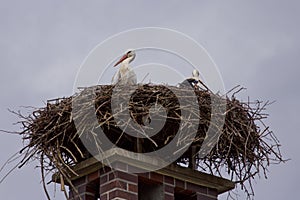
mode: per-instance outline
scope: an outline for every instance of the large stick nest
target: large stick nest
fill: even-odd
[[[174,163],[192,166],[191,158],[196,160],[196,169],[202,171],[230,179],[240,184],[249,196],[253,192],[251,181],[255,176],[261,174],[266,175],[267,167],[272,163],[278,163],[283,161],[279,149],[279,143],[273,134],[262,121],[268,116],[264,112],[268,102],[240,102],[234,96],[235,92],[231,97],[223,96],[206,91],[196,90],[191,93],[186,88],[158,85],[139,85],[128,101],[129,90],[126,86],[115,88],[110,85],[101,85],[94,87],[86,88],[71,97],[48,101],[46,107],[36,110],[29,116],[23,117],[23,130],[21,134],[26,145],[22,151],[24,158],[20,163],[21,166],[33,158],[40,160],[44,179],[44,172],[58,172],[71,186],[70,177],[71,167],[91,156],[83,144],[79,136],[93,143],[101,143],[101,137],[95,137],[101,130],[110,141],[120,148],[136,152],[153,152],[167,145],[173,140],[178,139],[177,143],[183,143],[192,140],[191,146]],[[206,136],[209,126],[213,126],[213,130],[220,133],[211,151],[203,157],[196,153],[201,147]],[[155,135],[147,136],[147,129],[154,129],[153,124],[158,123],[166,117],[164,125]],[[184,137],[175,138],[175,134],[181,134],[182,130],[196,133],[194,138]],[[118,99],[117,103],[121,109],[112,111],[112,96]],[[144,139],[139,139],[127,133],[135,131],[144,135]],[[225,123],[211,124],[212,117],[219,119],[225,118]],[[193,105],[191,101],[197,103],[197,109],[190,106],[182,106],[182,104]],[[178,94],[183,101],[179,105]],[[212,101],[215,107],[212,116]],[[196,95],[196,102],[192,95]],[[186,113],[187,118],[181,116]],[[197,124],[196,128],[190,124]]]

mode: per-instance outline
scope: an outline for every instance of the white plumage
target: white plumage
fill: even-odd
[[[205,84],[200,80],[199,76],[200,74],[198,70],[194,69],[192,73],[192,77],[190,78],[188,78],[178,85],[181,87],[191,87],[197,89],[205,90],[209,91],[209,90]]]
[[[180,84],[181,87],[187,87],[191,86],[192,88],[196,88],[198,85],[200,79],[199,76],[199,71],[195,69],[194,69],[192,73],[192,77],[186,79],[181,83]]]
[[[133,85],[137,83],[137,78],[135,72],[133,71],[129,65],[134,59],[135,58],[135,54],[134,50],[128,50],[122,57],[114,66],[116,66],[120,64],[121,62],[121,65],[119,69],[113,77],[112,81],[114,85],[115,84],[128,85]]]

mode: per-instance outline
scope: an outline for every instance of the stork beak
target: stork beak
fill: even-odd
[[[127,54],[123,55],[122,58],[113,66],[115,67],[127,58],[128,58]]]

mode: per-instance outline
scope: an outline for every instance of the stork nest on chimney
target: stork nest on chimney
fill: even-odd
[[[259,174],[266,175],[269,164],[278,163],[284,161],[280,152],[280,146],[279,142],[263,121],[269,116],[264,111],[269,102],[242,102],[236,99],[235,95],[242,88],[236,88],[224,96],[207,91],[198,90],[192,91],[185,88],[180,88],[172,86],[144,84],[146,85],[138,85],[133,89],[127,86],[100,85],[81,89],[81,91],[71,97],[49,100],[44,108],[37,109],[29,116],[24,116],[18,113],[22,120],[23,129],[20,133],[26,145],[20,152],[24,156],[19,164],[20,168],[31,159],[37,159],[41,162],[42,180],[50,172],[57,172],[71,185],[69,178],[73,166],[91,156],[90,152],[86,149],[82,138],[92,144],[98,144],[101,148],[101,139],[105,136],[114,144],[119,147],[134,152],[153,152],[176,140],[174,144],[191,144],[186,150],[182,145],[173,146],[174,151],[178,150],[182,155],[173,163],[193,167],[197,170],[230,179],[235,182],[241,184],[243,190],[250,196],[253,192],[251,181]],[[164,121],[161,128],[154,134],[148,135],[162,121]],[[143,135],[143,139],[137,139],[132,132]],[[211,150],[206,153],[203,149]],[[185,149],[181,153],[179,149]]]

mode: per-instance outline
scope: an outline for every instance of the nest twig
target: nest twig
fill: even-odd
[[[38,159],[41,163],[43,181],[45,177],[44,172],[57,172],[66,180],[68,185],[72,186],[70,179],[70,174],[77,175],[70,167],[92,156],[84,146],[80,138],[84,135],[90,142],[101,143],[96,136],[99,130],[103,131],[111,142],[124,149],[137,152],[150,152],[161,148],[169,143],[182,128],[191,126],[191,123],[197,123],[197,129],[186,129],[196,132],[195,137],[179,137],[182,143],[192,140],[191,147],[175,162],[179,164],[191,164],[191,158],[195,159],[197,164],[196,169],[230,179],[235,182],[241,184],[242,188],[250,197],[253,192],[251,181],[258,175],[262,173],[265,177],[269,164],[283,162],[279,147],[279,142],[263,121],[268,116],[264,111],[270,102],[241,102],[236,99],[234,94],[230,97],[224,97],[207,91],[195,90],[198,108],[179,106],[178,95],[188,104],[192,99],[191,94],[185,88],[167,87],[160,85],[139,85],[128,102],[126,94],[126,86],[119,88],[109,85],[101,85],[96,87],[86,88],[79,93],[71,97],[57,99],[48,101],[46,107],[36,110],[29,116],[18,115],[22,118],[23,130],[20,134],[27,145],[20,151],[24,156],[19,164],[20,168],[31,159]],[[192,148],[199,150],[204,140],[212,119],[212,99],[219,99],[220,105],[216,105],[217,108],[223,106],[225,101],[225,113],[221,113],[222,109],[216,109],[218,113],[213,115],[225,116],[225,123],[215,127],[221,134],[209,154],[202,156],[195,154]],[[157,120],[162,120],[166,116],[166,122],[156,135],[148,136],[144,130]],[[116,94],[121,102],[127,102],[119,106],[123,109],[116,111],[113,115],[112,96]],[[116,122],[115,118],[124,119],[128,114],[124,110],[129,111],[130,119],[145,129],[140,130],[125,120]],[[144,136],[143,140],[138,140],[133,136],[126,133],[128,130]],[[183,112],[189,112],[188,120],[184,120],[181,116]],[[159,103],[160,107],[154,109],[150,108]],[[74,109],[74,100],[77,104]],[[95,115],[97,120],[92,120]],[[177,96],[172,92],[176,91]],[[138,144],[142,141],[143,145]]]

